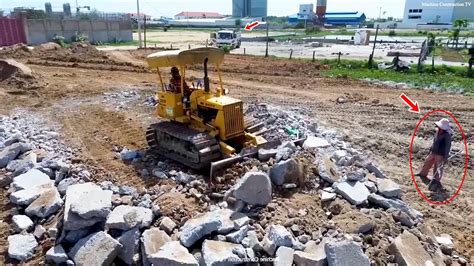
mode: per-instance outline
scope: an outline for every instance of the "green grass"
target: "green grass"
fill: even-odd
[[[367,69],[367,61],[346,60],[342,60],[339,66],[335,60],[324,60],[320,62],[333,66],[328,70],[324,71],[322,74],[329,77],[342,78],[369,79],[374,80],[400,82],[407,83],[409,86],[417,88],[424,88],[428,87],[434,89],[444,91],[457,91],[462,88],[467,95],[474,95],[474,80],[467,77],[467,67],[453,67],[444,65],[438,66],[432,71],[430,66],[425,65],[424,73],[418,73],[416,69],[416,65],[412,65],[411,69],[406,72],[397,72],[393,70],[371,69]]]

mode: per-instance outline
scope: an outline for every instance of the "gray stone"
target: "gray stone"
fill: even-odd
[[[398,209],[404,212],[410,216],[416,223],[422,221],[423,215],[418,211],[412,208],[406,203],[398,199],[388,199],[382,196],[375,194],[371,194],[368,198],[369,201],[386,209],[393,208]]]
[[[112,205],[111,201],[112,195],[112,191],[104,190],[92,190],[90,191],[85,191],[78,197],[76,201],[72,203],[70,207],[70,211],[78,215],[84,219],[89,219],[94,217],[99,218],[106,218],[110,212]]]
[[[332,162],[328,156],[326,156],[321,159],[318,164],[318,173],[319,175],[323,180],[332,184],[339,181],[340,177],[339,173],[336,167],[333,162]]]
[[[262,172],[247,172],[238,182],[233,188],[235,198],[243,201],[248,204],[252,205],[256,205],[265,206],[271,201],[272,187],[270,179],[268,175]]]
[[[329,266],[342,265],[357,265],[364,266],[364,265],[371,266],[370,261],[368,257],[364,254],[361,247],[357,243],[350,241],[342,241],[338,242],[332,242],[326,243],[325,247],[325,251],[327,260]]]
[[[322,257],[315,254],[310,253],[303,251],[298,251],[294,252],[294,261],[295,265],[300,266],[322,266],[326,265],[326,256]]]
[[[25,213],[30,216],[35,216],[41,218],[45,218],[54,213],[58,211],[64,203],[57,189],[53,186],[52,188],[46,189],[42,191],[38,198],[37,198],[25,209]]]
[[[75,178],[66,178],[62,180],[61,180],[57,186],[58,192],[63,196],[65,195],[68,187],[72,185],[80,183],[79,182],[79,180]]]
[[[192,175],[184,173],[180,171],[180,172],[176,173],[178,174],[174,177],[176,181],[176,182],[181,183],[187,184],[196,179],[196,177]]]
[[[385,179],[379,178],[377,178],[377,186],[379,194],[380,194],[388,198],[400,198],[402,193],[400,186],[394,182],[390,179],[384,178]]]
[[[48,236],[52,238],[56,238],[58,234],[58,229],[55,227],[51,227],[47,229]]]
[[[332,155],[332,157],[336,162],[340,160],[342,158],[347,156],[349,154],[344,150],[336,150]]]
[[[82,194],[91,191],[103,191],[100,187],[92,183],[86,183],[82,184],[78,184],[72,185],[67,188],[66,195],[64,214],[64,223],[63,225],[65,230],[76,230],[89,227],[97,223],[106,220],[101,217],[96,217],[88,219],[85,219],[76,214],[71,211],[71,205],[76,202],[80,199]]]
[[[128,265],[132,265],[136,262],[135,260],[138,256],[140,241],[140,233],[139,228],[135,227],[130,230],[124,232],[121,236],[116,239],[122,246],[117,255],[120,259]]]
[[[278,150],[276,149],[259,149],[258,152],[258,159],[263,162],[265,162],[272,158],[276,157]]]
[[[238,244],[242,242],[243,239],[247,234],[249,230],[249,226],[247,225],[245,225],[238,230],[234,232],[230,233],[226,235],[226,240],[230,242]]]
[[[46,233],[46,229],[41,225],[37,224],[39,225],[36,225],[34,231],[33,230],[33,234],[37,239],[41,240],[45,234]]]
[[[63,247],[60,245],[56,245],[58,246],[51,247],[46,253],[46,259],[48,262],[52,262],[56,264],[61,264],[66,262],[69,258]]]
[[[322,202],[331,201],[335,199],[337,195],[334,193],[327,192],[325,191],[321,191],[321,200]]]
[[[281,161],[272,166],[270,173],[270,178],[272,182],[276,185],[280,186],[286,183],[290,183],[299,184],[303,182],[303,172],[302,168],[298,162],[294,159],[290,159],[283,161]]]
[[[16,143],[9,145],[4,148],[0,151],[0,168],[4,168],[13,160],[17,158],[20,153],[21,153],[23,148],[21,143]]]
[[[345,175],[347,181],[363,181],[365,178],[366,174],[363,169],[360,169],[354,172],[350,172]]]
[[[265,236],[262,241],[261,244],[262,250],[266,252],[269,256],[274,256],[275,252],[277,248],[276,244],[272,241],[266,236]]]
[[[301,257],[306,259],[310,259],[314,261],[315,262],[323,264],[326,262],[326,257],[325,246],[330,240],[327,238],[323,238],[318,244],[314,241],[309,241],[306,245],[304,251],[304,252],[308,254],[301,254]]]
[[[43,185],[49,184],[52,182],[50,178],[45,174],[37,169],[32,169],[27,172],[14,178],[12,184],[11,182],[11,186],[17,190],[20,190],[33,189]]]
[[[89,228],[82,228],[84,229],[75,230],[67,232],[64,238],[64,241],[68,243],[74,243],[74,244],[86,236],[89,235],[90,231]]]
[[[241,257],[236,254],[246,254],[246,252],[242,245],[225,242],[216,241],[210,240],[205,240],[202,246],[202,254],[205,265],[211,266],[222,265],[227,265],[240,264],[243,262]]]
[[[326,140],[322,138],[311,136],[310,136],[304,141],[303,146],[304,149],[325,148],[331,146],[329,142]]]
[[[149,261],[151,263],[154,265],[178,266],[182,265],[187,266],[199,266],[198,262],[194,256],[190,254],[188,250],[179,243],[179,241],[172,241],[166,243],[155,253],[150,256]]]
[[[406,226],[411,227],[415,225],[415,222],[404,212],[403,212],[400,210],[395,209],[392,213],[392,216],[394,220],[401,223],[401,224]]]
[[[171,234],[176,226],[176,224],[173,220],[168,217],[165,217],[161,220],[160,225],[160,229],[164,230],[166,233]]]
[[[2,142],[5,147],[13,144],[18,142],[22,139],[22,135],[20,133],[16,133],[10,136]]]
[[[377,191],[377,187],[375,183],[371,181],[365,181],[364,184],[369,190],[372,193],[376,193]]]
[[[120,158],[124,161],[131,161],[139,156],[138,152],[124,148],[120,153]]]
[[[379,168],[373,163],[371,162],[367,164],[366,163],[365,167],[369,172],[373,173],[376,177],[381,178],[387,178]]]
[[[151,265],[151,262],[149,260],[153,254],[157,253],[164,244],[172,241],[170,237],[163,231],[156,228],[152,228],[144,231],[141,238],[142,248],[141,247],[143,265]]]
[[[262,250],[262,246],[259,241],[257,235],[256,231],[248,231],[247,235],[248,241],[248,248],[250,248],[255,251],[257,251],[257,252]]]
[[[119,188],[119,194],[124,195],[132,195],[132,196],[136,194],[137,192],[135,188],[125,185],[124,185]]]
[[[33,221],[27,216],[25,215],[14,215],[12,218],[12,226],[14,231],[19,233],[20,232],[24,231],[28,231],[32,229],[34,225]]]
[[[37,157],[35,153],[32,152],[26,156],[22,159],[13,160],[7,165],[6,169],[11,172],[13,177],[23,174],[34,168],[36,164]]]
[[[366,202],[370,193],[366,186],[363,183],[359,182],[340,182],[342,183],[337,183],[335,189],[337,193],[341,195],[352,204],[357,205],[364,204],[362,203]]]
[[[110,229],[128,230],[136,226],[140,228],[146,228],[150,226],[153,220],[154,216],[152,210],[147,208],[140,207],[136,207],[125,205],[120,205],[115,208],[108,216],[106,222],[106,227]]]
[[[421,243],[416,236],[406,230],[396,238],[394,240],[390,245],[388,249],[390,253],[394,255],[396,262],[400,265],[434,265],[430,256],[423,247]]]
[[[275,225],[271,224],[269,230],[267,234],[268,239],[275,243],[276,246],[278,247],[282,246],[291,247],[293,242],[293,238],[291,234],[284,226],[280,225]]]
[[[33,234],[17,234],[8,236],[8,256],[13,259],[20,261],[24,261],[32,257],[36,248],[38,244]]]
[[[294,250],[291,248],[287,248],[289,247],[281,246],[283,247],[279,247],[276,252],[276,257],[274,262],[274,266],[292,266],[293,264]]]
[[[78,241],[72,248],[68,254],[72,259],[77,266],[100,265],[107,265],[111,264],[119,252],[122,247],[120,243],[105,232],[99,231],[101,232],[94,233]]]
[[[11,203],[19,205],[28,205],[30,204],[39,197],[45,191],[52,189],[54,189],[54,185],[53,181],[51,181],[47,184],[41,185],[37,187],[19,190],[12,193],[9,198]]]
[[[186,247],[190,247],[197,241],[203,237],[212,233],[216,231],[221,227],[223,223],[219,216],[215,215],[211,215],[211,213],[204,213],[196,216],[190,219],[181,227],[180,240],[182,244]]]

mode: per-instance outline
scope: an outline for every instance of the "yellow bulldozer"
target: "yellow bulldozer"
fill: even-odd
[[[161,87],[157,94],[158,103],[156,107],[156,114],[162,121],[151,125],[148,129],[146,135],[148,144],[152,150],[165,157],[183,164],[194,169],[202,169],[211,167],[211,176],[213,170],[232,161],[243,148],[250,147],[256,147],[267,142],[263,138],[247,132],[244,120],[243,104],[241,100],[227,96],[228,90],[224,89],[220,67],[224,59],[225,51],[217,48],[198,48],[194,49],[157,52],[147,57],[147,62],[150,68],[157,70]],[[159,70],[165,67],[178,67],[181,74],[180,84],[182,89],[178,92],[170,88],[170,84],[166,84]],[[203,79],[192,85],[186,94],[185,90],[186,66],[203,64],[204,74]],[[212,91],[208,74],[208,65],[213,65],[218,78],[218,86]]]

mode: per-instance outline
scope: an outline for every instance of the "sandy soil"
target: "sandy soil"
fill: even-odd
[[[401,91],[350,79],[330,79],[319,76],[321,65],[292,61],[267,59],[258,57],[229,55],[223,67],[223,77],[233,96],[248,101],[258,101],[287,107],[300,106],[311,107],[312,112],[307,114],[320,121],[325,126],[341,132],[346,140],[375,160],[387,175],[403,186],[403,199],[423,213],[427,224],[437,233],[447,233],[454,237],[456,249],[467,258],[474,261],[474,216],[472,212],[474,187],[472,162],[469,164],[463,188],[458,196],[448,205],[431,205],[422,199],[413,186],[408,161],[408,151],[412,133],[418,120],[429,110],[444,109],[454,113],[472,143],[474,128],[474,98],[465,96],[418,90],[403,91],[410,97],[421,104],[422,114],[411,114],[398,98]],[[29,58],[21,57],[46,84],[33,90],[21,89],[4,84],[0,85],[0,114],[7,114],[15,107],[27,108],[53,119],[62,126],[62,136],[70,145],[81,148],[82,159],[95,166],[94,177],[97,181],[113,180],[121,184],[131,184],[149,188],[156,184],[143,180],[133,167],[124,164],[115,158],[114,147],[145,148],[144,129],[154,118],[151,108],[140,106],[123,111],[101,102],[104,92],[117,92],[132,88],[143,94],[153,95],[157,75],[146,70],[141,62],[144,52],[131,53],[114,51],[99,63],[93,63],[91,58],[82,58],[72,63],[67,58],[48,61],[40,56]],[[427,196],[434,200],[445,199],[451,195],[459,184],[464,163],[459,156],[450,162],[443,180],[447,189],[446,195],[430,195],[425,186],[420,184]],[[440,118],[432,116],[429,121],[422,124],[413,157],[415,170],[419,168],[428,149],[433,128],[429,123]],[[5,223],[7,209],[6,200],[3,195],[0,199],[0,242],[2,247],[0,254],[4,254],[8,227]],[[310,208],[312,198],[306,195],[295,194],[285,206],[297,208]],[[186,213],[198,210],[191,201],[183,199]],[[458,131],[453,146],[458,150],[463,148]],[[189,71],[189,76],[198,77],[202,75],[197,67]],[[167,195],[163,198],[171,203],[168,212],[172,213],[172,195]],[[343,105],[337,103],[339,96],[348,99]],[[318,215],[314,214],[314,225],[318,223]],[[471,146],[468,153],[473,154]]]

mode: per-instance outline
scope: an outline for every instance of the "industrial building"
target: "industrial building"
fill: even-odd
[[[268,1],[266,0],[233,0],[232,3],[232,16],[236,18],[243,18],[247,17],[258,18],[266,17],[267,16],[268,8]]]
[[[305,23],[303,24],[312,23],[323,25],[344,26],[357,26],[364,22],[366,18],[365,13],[355,12],[326,12],[326,0],[318,0],[317,3],[316,12],[314,12],[314,8],[313,4],[302,4],[299,9],[299,13],[288,16],[288,23],[290,24]]]
[[[179,12],[181,13],[175,15],[174,17],[176,20],[185,19],[219,19],[224,18],[224,16],[216,12],[191,12],[186,11],[182,12]]]
[[[449,28],[456,19],[467,19],[473,21],[474,19],[474,2],[462,0],[443,0],[437,1],[415,0],[406,0],[405,3],[403,22],[398,24],[398,28],[423,28],[431,26],[433,28]]]

